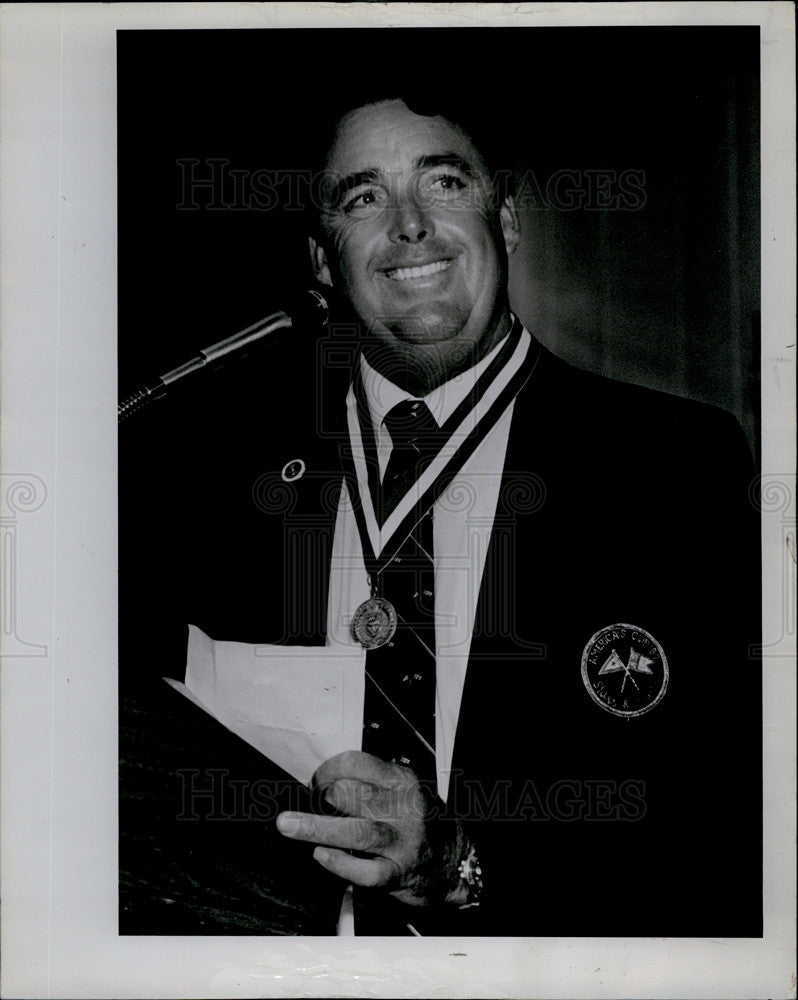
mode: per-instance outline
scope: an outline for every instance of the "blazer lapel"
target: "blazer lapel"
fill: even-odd
[[[562,404],[557,389],[557,362],[542,345],[536,369],[516,399],[494,522],[481,586],[454,751],[453,769],[472,775],[492,770],[492,754],[507,774],[508,741],[526,731],[539,703],[535,693],[539,682],[551,668],[551,644],[553,629],[550,589],[560,557],[559,550],[563,537],[562,522],[552,507],[552,493],[559,493],[561,449],[552,446],[550,429]],[[473,739],[475,733],[503,733],[505,739],[498,741]]]

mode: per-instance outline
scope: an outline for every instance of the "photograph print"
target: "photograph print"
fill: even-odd
[[[762,873],[759,316],[759,27],[118,30],[119,694],[119,932],[124,935],[221,935],[762,937]]]

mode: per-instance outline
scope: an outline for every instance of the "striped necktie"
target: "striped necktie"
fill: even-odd
[[[435,639],[433,530],[431,508],[423,516],[379,575],[378,592],[395,607],[398,626],[391,642],[367,652],[363,750],[389,761],[410,767],[435,791]],[[381,518],[382,524],[418,476],[419,468],[434,455],[438,427],[426,404],[420,400],[409,400],[396,405],[384,419],[391,437],[392,451],[381,485]]]

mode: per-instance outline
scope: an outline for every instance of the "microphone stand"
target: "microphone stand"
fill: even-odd
[[[127,397],[118,404],[118,419],[121,423],[164,394],[169,386],[180,379],[207,366],[228,354],[248,346],[282,329],[289,329],[295,324],[292,315],[284,311],[277,311],[234,334],[203,349],[191,359],[162,375],[153,383],[138,390]],[[309,290],[303,294],[297,313],[309,313],[308,319],[320,326],[326,324],[328,317],[328,308],[325,300],[317,291]]]

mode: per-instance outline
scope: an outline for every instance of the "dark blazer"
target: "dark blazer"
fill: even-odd
[[[497,511],[483,579],[454,752],[452,784],[445,816],[465,821],[479,850],[486,885],[482,906],[464,913],[413,915],[423,932],[527,935],[742,936],[761,934],[761,705],[759,671],[759,528],[749,491],[754,470],[741,431],[731,416],[714,408],[577,371],[540,347],[538,365],[516,402]],[[234,916],[220,904],[200,932],[332,933],[340,884],[322,877],[301,846],[282,844],[269,817],[252,808],[238,822],[174,821],[173,799],[187,793],[185,771],[215,769],[278,781],[271,765],[163,687],[160,674],[183,675],[186,621],[219,638],[255,642],[324,643],[330,554],[345,433],[343,402],[353,358],[333,337],[198,381],[131,429],[121,468],[120,654],[124,716],[122,806],[123,932],[191,933],[207,882],[224,899],[225,865],[236,867]],[[668,662],[668,688],[654,708],[630,718],[613,713],[592,698],[582,671],[582,656],[592,636],[615,623],[643,629],[658,642]],[[180,872],[182,906],[160,903],[165,870]],[[262,846],[267,839],[286,881],[275,887]],[[280,470],[301,457],[306,473],[292,484],[283,481]],[[151,760],[144,777],[136,764],[143,754]],[[619,657],[628,663],[629,647],[620,642]]]

